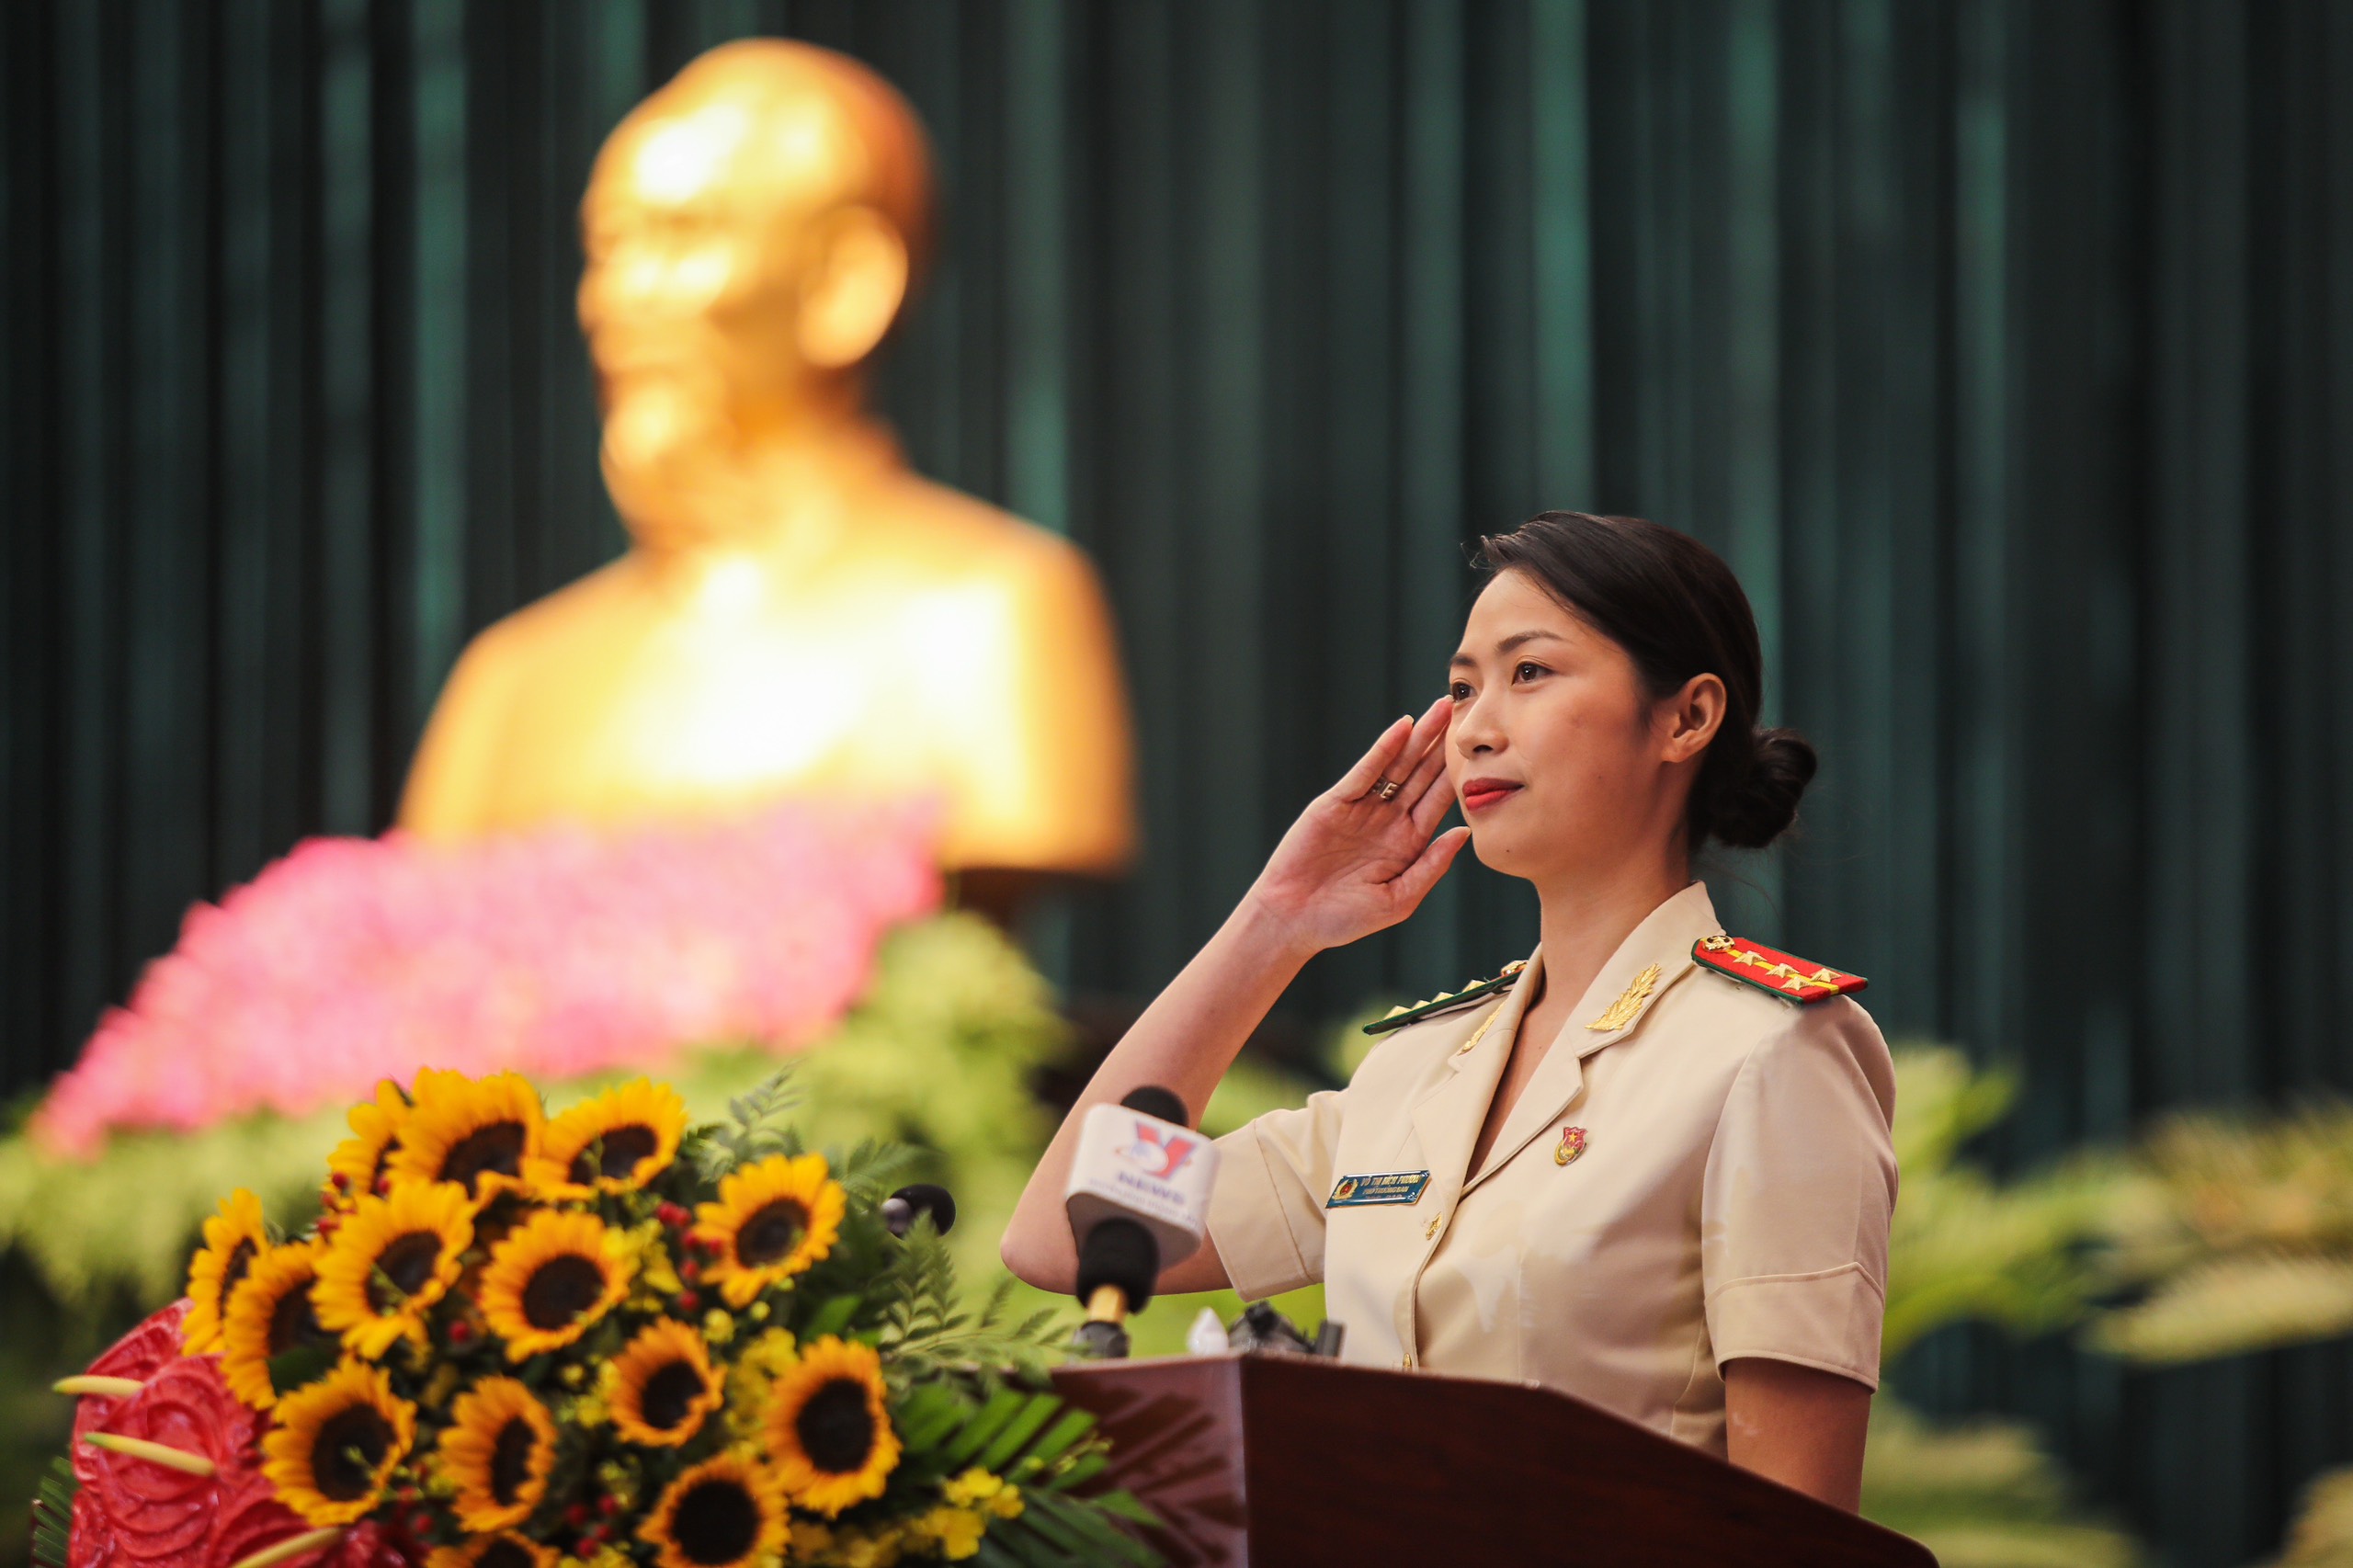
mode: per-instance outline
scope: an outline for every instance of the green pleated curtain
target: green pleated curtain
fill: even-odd
[[[861,54],[907,91],[935,134],[948,199],[947,258],[889,364],[885,400],[921,467],[1083,540],[1116,599],[1140,722],[1147,854],[1135,877],[1037,925],[1039,950],[1082,1006],[1132,1006],[1212,927],[1295,808],[1392,716],[1434,694],[1471,585],[1461,542],[1549,506],[1640,512],[1695,531],[1733,561],[1763,619],[1775,719],[1804,727],[1826,756],[1799,843],[1717,873],[1742,929],[1872,977],[1871,1005],[1893,1036],[1939,1036],[2026,1066],[2029,1090],[1993,1154],[2025,1162],[2166,1107],[2353,1085],[2353,927],[2339,892],[2353,865],[2353,7],[2321,0],[1204,1],[24,0],[0,8],[0,504],[7,507],[0,620],[0,1079],[37,1085],[173,937],[179,914],[310,834],[382,828],[430,698],[468,634],[617,551],[573,305],[575,203],[597,141],[632,103],[704,46],[749,32],[792,33]],[[2268,1549],[2301,1480],[2353,1454],[2353,1363],[2336,1347],[2132,1378],[2061,1349],[1949,1334],[1904,1369],[1907,1392],[1940,1405],[2022,1411],[2180,1564],[2232,1563]],[[1401,932],[1318,962],[1286,1006],[1302,1031],[1378,993],[1448,988],[1533,944],[1522,891],[1469,869]]]

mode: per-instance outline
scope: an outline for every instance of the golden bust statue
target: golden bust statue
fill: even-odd
[[[603,403],[602,473],[633,541],[622,558],[492,626],[468,646],[439,699],[409,775],[400,822],[428,838],[458,838],[562,817],[595,823],[726,809],[791,794],[934,795],[945,805],[945,864],[964,869],[1100,873],[1123,867],[1132,851],[1130,729],[1111,619],[1092,565],[1069,541],[911,472],[888,430],[864,413],[867,366],[903,309],[925,250],[931,197],[923,133],[905,102],[862,64],[813,46],[762,39],[715,48],[631,113],[600,149],[583,207],[586,264],[577,299]]]

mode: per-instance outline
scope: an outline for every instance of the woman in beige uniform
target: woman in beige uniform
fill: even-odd
[[[1232,1287],[1253,1300],[1321,1279],[1351,1361],[1540,1383],[1574,1394],[1836,1504],[1854,1507],[1880,1343],[1889,1219],[1895,1194],[1891,1059],[1878,1029],[1848,994],[1861,981],[1724,934],[1690,860],[1710,841],[1759,847],[1788,828],[1815,759],[1803,739],[1756,725],[1763,676],[1753,614],[1732,573],[1695,540],[1648,521],[1549,512],[1480,547],[1491,576],[1472,606],[1444,697],[1416,720],[1402,719],[1291,826],[1236,911],[1107,1057],[1031,1180],[1003,1242],[1006,1263],[1035,1285],[1069,1290],[1076,1256],[1059,1203],[1084,1111],[1148,1083],[1172,1087],[1198,1112],[1266,1012],[1309,958],[1405,919],[1469,841],[1486,865],[1533,882],[1542,908],[1538,949],[1495,982],[1407,1012],[1347,1085],[1224,1137],[1208,1246],[1163,1273],[1164,1293]],[[1469,825],[1436,831],[1458,800]]]

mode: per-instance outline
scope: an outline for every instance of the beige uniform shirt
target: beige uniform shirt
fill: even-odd
[[[1373,1050],[1346,1088],[1312,1095],[1303,1108],[1269,1113],[1224,1137],[1210,1227],[1235,1290],[1253,1300],[1321,1280],[1348,1361],[1537,1383],[1569,1392],[1718,1454],[1724,1452],[1722,1365],[1736,1357],[1767,1357],[1828,1370],[1876,1388],[1889,1227],[1897,1176],[1890,1133],[1894,1076],[1885,1042],[1865,1011],[1847,997],[1799,1006],[1695,963],[1693,944],[1721,930],[1704,885],[1696,882],[1653,911],[1604,965],[1509,1114],[1481,1172],[1465,1170],[1540,969],[1540,952],[1503,996],[1402,1028]],[[1404,1197],[1424,1171],[1429,1179],[1412,1201],[1328,1206],[1344,1177],[1404,1177],[1350,1186],[1343,1195]]]

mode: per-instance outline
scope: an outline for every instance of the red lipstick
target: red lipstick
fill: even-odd
[[[1457,793],[1466,813],[1479,811],[1495,804],[1518,792],[1521,786],[1514,781],[1490,778],[1479,778],[1465,781]]]

